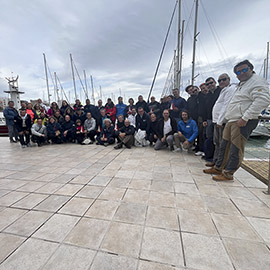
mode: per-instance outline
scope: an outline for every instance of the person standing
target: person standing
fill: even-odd
[[[174,118],[175,119],[177,123],[181,120],[180,115],[181,111],[186,108],[187,104],[186,100],[180,96],[179,92],[180,93],[178,88],[174,88],[176,89],[173,89],[173,98],[170,103],[170,116]]]
[[[18,113],[17,111],[14,107],[14,103],[13,101],[9,101],[8,103],[8,107],[5,108],[4,112],[4,116],[6,120],[6,124],[8,128],[8,132],[10,143],[14,143],[18,142],[18,132],[15,125],[14,120],[17,115],[18,117]]]
[[[123,115],[124,117],[125,113],[125,110],[127,106],[127,105],[123,103],[123,99],[120,95],[118,98],[118,104],[116,104],[116,117],[117,119],[119,115]]]
[[[243,159],[245,145],[251,133],[256,127],[258,123],[258,117],[263,110],[269,106],[270,102],[270,97],[269,86],[266,80],[255,74],[253,65],[248,60],[244,60],[236,65],[234,68],[234,72],[240,82],[239,83],[234,95],[226,109],[225,118],[228,121],[225,126],[223,133],[223,137],[217,161],[214,167],[204,172],[214,174],[213,180],[220,181],[224,181],[233,180],[233,176],[242,163]]]
[[[153,113],[155,114],[158,119],[160,119],[162,115],[161,112],[160,107],[160,103],[156,101],[154,96],[153,95],[150,99],[151,101],[152,102],[148,103],[149,116],[150,115]]]
[[[25,109],[20,109],[20,114],[16,116],[15,116],[14,120],[15,126],[18,132],[20,140],[21,147],[23,148],[27,147],[31,147],[30,141],[31,123],[31,117],[28,115],[27,114]]]
[[[138,102],[136,104],[136,109],[138,113],[139,108],[143,108],[146,113],[150,112],[148,110],[147,102],[144,100],[142,95],[139,95],[138,98]]]

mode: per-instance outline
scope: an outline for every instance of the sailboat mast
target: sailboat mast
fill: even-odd
[[[58,85],[56,72],[54,72],[55,86],[57,98],[57,102],[59,106],[60,105],[60,101],[59,90]]]
[[[181,40],[181,2],[183,1],[179,0],[178,3],[178,34],[177,51],[177,61],[176,66],[177,64],[176,73],[176,88],[180,88],[179,72],[180,70],[180,54],[181,46],[180,42]]]
[[[89,77],[91,78],[91,82],[92,94],[92,100],[94,105],[95,105],[95,101],[94,92],[94,88],[92,75]]]
[[[71,67],[72,71],[73,84],[74,86],[75,99],[77,99],[76,85],[75,81],[74,70],[73,63],[72,54],[70,54]]]
[[[46,80],[46,84],[47,88],[48,100],[50,106],[50,94],[49,87],[48,76],[47,65],[45,53],[43,53],[44,63],[45,70]]]
[[[88,92],[87,83],[86,74],[85,70],[83,71],[84,75],[85,85],[86,97],[88,100]]]
[[[181,80],[182,67],[183,53],[183,49],[184,33],[184,28],[185,20],[182,21],[181,34],[181,39],[180,54],[179,65],[178,80],[179,84],[179,88],[180,90]]]
[[[265,66],[265,78],[267,81],[268,77],[268,71],[269,57],[269,42],[267,42],[267,54]]]
[[[191,84],[194,85],[194,84],[195,76],[194,78],[195,70],[195,59],[196,47],[197,37],[199,33],[197,33],[197,28],[198,16],[198,12],[199,0],[196,0],[195,17],[194,31],[193,48],[193,52],[192,67],[192,71]]]

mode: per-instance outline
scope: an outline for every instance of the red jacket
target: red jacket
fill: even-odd
[[[111,109],[109,106],[106,106],[105,109],[106,114],[108,115],[111,120],[111,121],[115,122],[116,118],[116,108],[114,105]]]

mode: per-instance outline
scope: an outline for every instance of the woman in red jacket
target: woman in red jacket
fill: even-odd
[[[116,118],[116,108],[114,104],[110,98],[109,99],[108,97],[107,102],[105,106],[106,115],[110,118],[114,125]]]

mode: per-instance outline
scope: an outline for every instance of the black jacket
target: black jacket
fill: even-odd
[[[206,104],[207,94],[203,94],[202,92],[199,92],[198,97],[198,116],[202,118],[203,121],[206,121],[207,119],[207,113]]]
[[[153,113],[159,118],[161,115],[160,103],[156,101],[152,103],[148,103],[148,111]]]
[[[189,113],[191,118],[197,122],[198,118],[199,101],[198,95],[192,95],[194,96],[190,96],[187,101],[187,109]]]
[[[131,105],[133,106],[129,105],[127,106],[126,107],[124,113],[127,118],[129,114],[132,114],[130,113],[128,112],[131,111],[134,107],[136,110],[136,105]]]
[[[149,112],[147,103],[145,102],[147,101],[142,100],[144,101],[140,102],[138,101],[136,104],[136,109],[138,113],[138,108],[141,107],[143,108],[145,112]]]
[[[125,133],[127,135],[134,135],[135,131],[135,128],[131,125],[130,124],[127,128],[125,125],[123,127],[118,130],[122,133]]]
[[[84,111],[85,115],[89,112],[91,113],[92,117],[96,119],[97,121],[98,116],[98,112],[97,107],[91,104],[89,105],[85,105],[84,107]]]
[[[72,119],[75,124],[77,120],[80,119],[82,124],[83,125],[86,118],[86,114],[82,113],[84,114],[78,115],[77,112],[75,112],[72,118]]]
[[[112,125],[108,128],[105,126],[101,132],[99,137],[101,138],[102,137],[105,135],[106,138],[108,139],[112,137],[114,137],[114,128]]]
[[[54,124],[50,123],[49,123],[46,128],[47,128],[47,133],[48,137],[52,137],[55,136],[55,133],[57,130],[61,132],[62,130],[62,129],[61,125],[57,122],[53,123]]]
[[[157,120],[154,122],[151,121],[150,125],[150,129],[149,133],[154,135],[158,135],[158,129],[159,121]]]
[[[64,121],[65,121],[63,116],[61,115],[58,117],[54,116],[54,117],[61,126]]]
[[[158,127],[158,133],[157,135],[159,139],[160,139],[166,135],[166,137],[170,135],[172,135],[177,132],[177,124],[175,119],[171,117],[170,116],[172,131],[166,134],[165,135],[164,133],[164,120],[163,118],[159,120]]]
[[[145,130],[148,135],[150,130],[150,125],[151,121],[149,116],[145,111],[142,117],[138,114],[136,116],[136,130],[142,129],[140,130]]]
[[[161,103],[160,106],[160,113],[162,114],[165,109],[169,109],[171,105],[170,102],[163,102],[165,103]]]
[[[22,124],[23,126],[23,121],[21,116],[20,115],[16,115],[18,116],[15,116],[14,120],[15,126],[18,132],[20,132],[24,129],[25,129],[29,131],[31,130],[31,119],[30,115],[27,115],[25,120],[25,124],[26,126],[27,127],[23,128]]]
[[[65,120],[64,123],[63,122],[62,127],[63,131],[66,131],[75,132],[75,126],[73,121],[71,120],[67,122]]]
[[[213,93],[211,92],[208,93],[206,97],[206,119],[208,120],[212,120],[212,112],[214,105],[218,98],[220,94],[221,90],[221,88],[217,87],[215,91]]]

